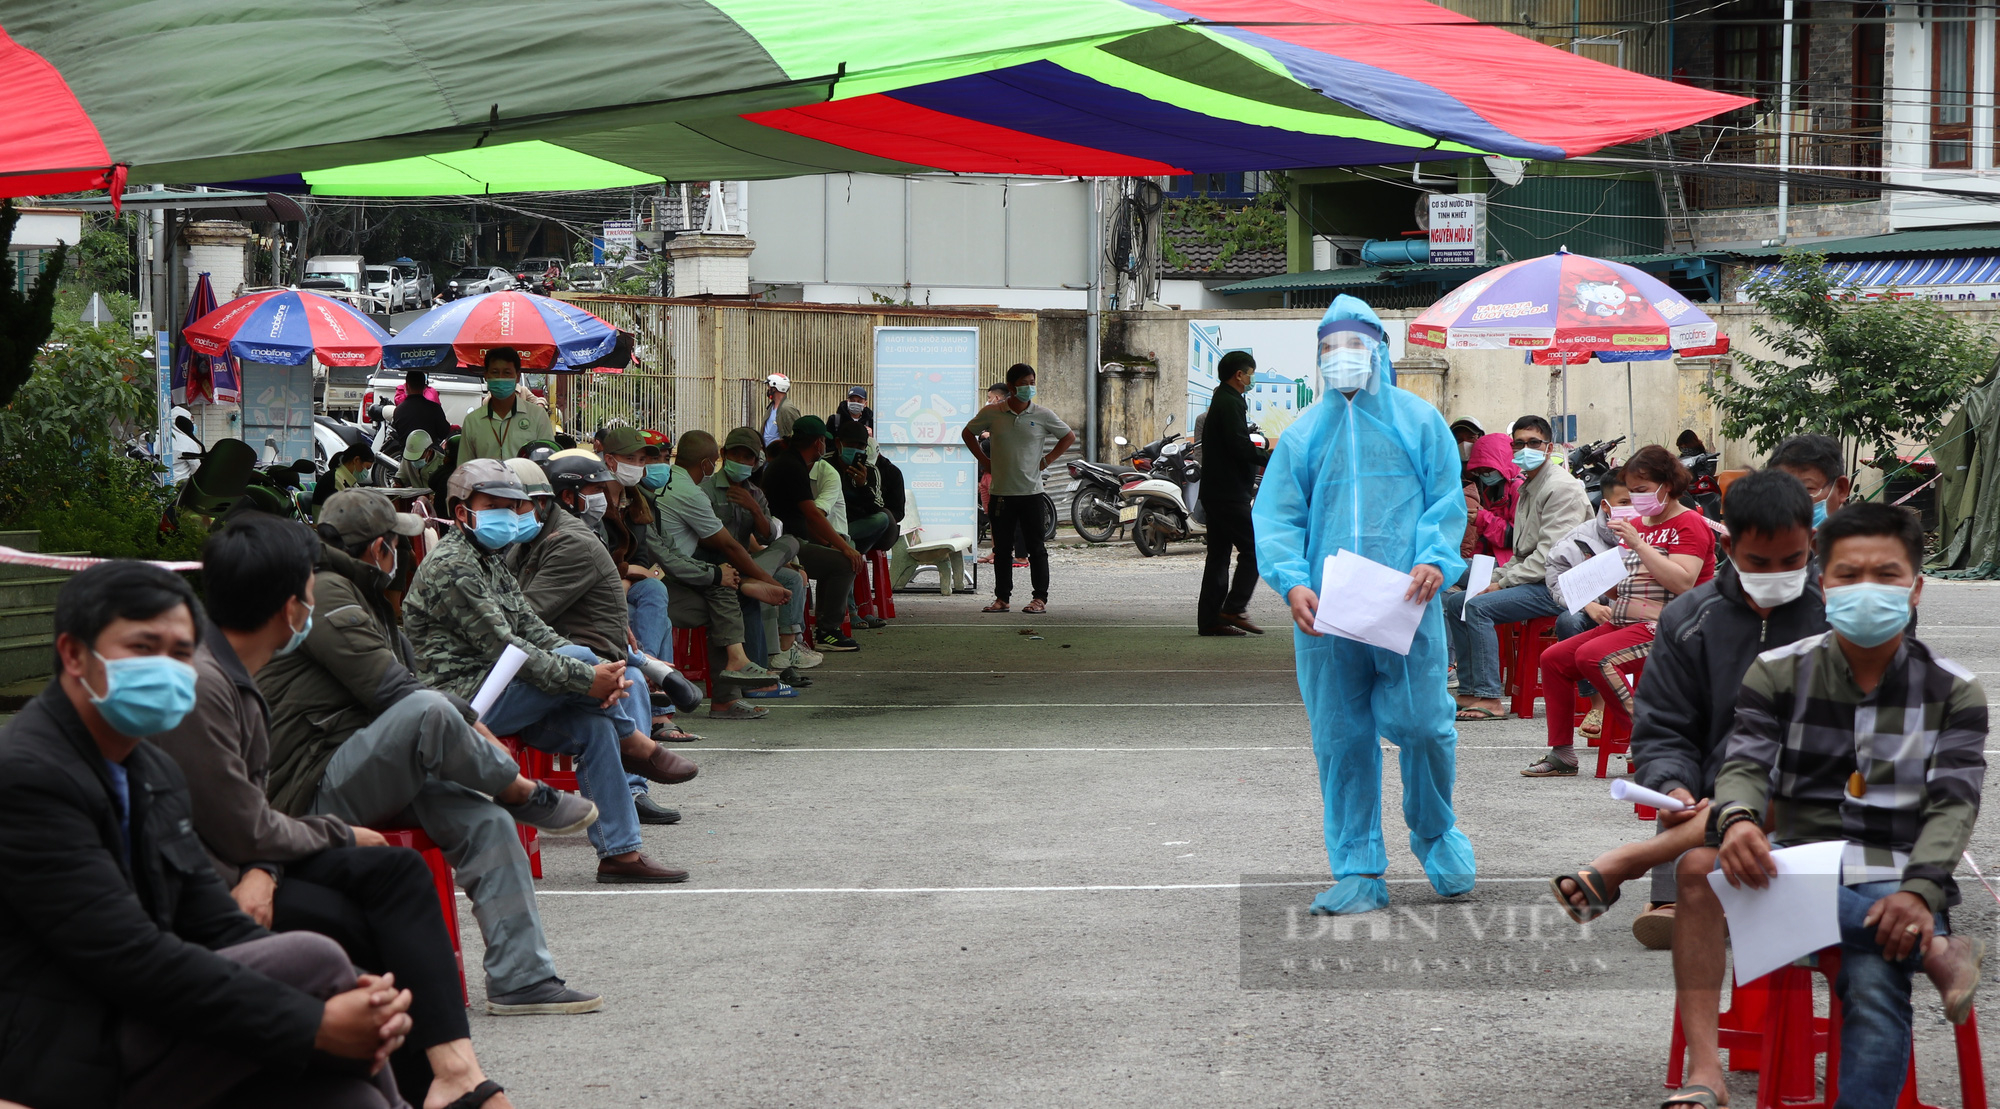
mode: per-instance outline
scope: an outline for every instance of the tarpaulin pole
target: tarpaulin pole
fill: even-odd
[[[1085,457],[1092,462],[1099,461],[1099,376],[1101,319],[1099,305],[1103,274],[1103,216],[1101,202],[1101,178],[1092,177],[1090,194],[1092,214],[1091,255],[1084,355],[1086,416],[1085,425]]]

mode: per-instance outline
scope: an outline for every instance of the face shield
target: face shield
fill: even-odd
[[[1371,393],[1379,392],[1380,376],[1376,369],[1384,345],[1372,328],[1359,321],[1337,321],[1319,336],[1317,363],[1323,389],[1348,393],[1364,389]]]

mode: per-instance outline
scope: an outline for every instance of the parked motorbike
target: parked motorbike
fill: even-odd
[[[1569,454],[1569,467],[1572,474],[1584,483],[1593,512],[1597,511],[1602,498],[1601,486],[1603,478],[1618,464],[1609,453],[1625,441],[1623,436],[1609,441],[1596,441],[1574,448]]]
[[[178,488],[175,505],[178,511],[219,520],[240,502],[247,502],[268,513],[302,519],[309,519],[309,505],[300,479],[317,469],[311,459],[259,465],[257,451],[241,439],[230,438],[217,441],[201,458],[199,466]]]
[[[1123,486],[1144,476],[1134,470],[1116,469],[1108,465],[1079,459],[1068,463],[1068,470],[1073,480],[1070,509],[1072,523],[1079,536],[1092,543],[1107,543],[1122,526],[1119,517]],[[1120,436],[1114,438],[1114,444],[1121,449],[1129,442]]]
[[[1721,520],[1721,488],[1716,476],[1716,469],[1720,454],[1708,452],[1698,452],[1680,457],[1680,461],[1690,472],[1694,479],[1688,490],[1681,498],[1683,505],[1700,510],[1710,520]]]
[[[1148,473],[1122,486],[1124,501],[1119,512],[1120,521],[1131,525],[1134,544],[1143,556],[1151,557],[1165,552],[1168,543],[1206,535],[1206,519],[1198,498],[1200,463],[1193,457],[1188,443],[1176,434],[1166,437]]]

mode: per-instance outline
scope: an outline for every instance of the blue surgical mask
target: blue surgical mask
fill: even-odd
[[[861,452],[861,448],[847,447],[841,447],[839,453],[842,465],[851,466],[856,462]]]
[[[1024,401],[1032,401],[1035,395],[1035,385],[1024,385],[1018,386],[1013,390],[1015,398]]]
[[[1816,531],[1824,522],[1828,512],[1826,501],[1823,499],[1813,502],[1812,519],[1812,526]]]
[[[1482,470],[1475,473],[1476,478],[1480,484],[1491,487],[1500,483],[1502,476],[1498,471],[1490,470]]]
[[[1537,469],[1549,459],[1546,452],[1525,448],[1516,451],[1513,457],[1514,464],[1525,473]]]
[[[1350,348],[1337,348],[1321,352],[1318,366],[1324,388],[1333,391],[1350,392],[1368,387],[1375,372],[1372,355],[1370,351]]]
[[[134,737],[154,735],[176,729],[193,706],[195,698],[196,672],[189,664],[167,656],[134,656],[108,660],[93,651],[106,670],[106,689],[102,696],[90,691],[87,683],[82,683],[90,699],[108,725],[121,734]]]
[[[312,629],[313,606],[308,605],[306,621],[303,627],[292,632],[291,637],[284,646],[277,649],[274,653],[274,657],[282,657],[290,654],[297,650],[304,642]]]
[[[1907,627],[1910,616],[1910,587],[1873,583],[1845,585],[1825,588],[1825,611],[1828,624],[1844,638],[1860,647],[1871,648],[1885,643]]]
[[[489,379],[486,384],[489,392],[493,397],[503,399],[513,395],[518,383],[517,379],[509,378]]]
[[[517,526],[514,521],[515,514],[510,508],[496,508],[474,512],[471,531],[476,541],[489,551],[497,551],[517,542]]]
[[[666,487],[670,484],[672,465],[668,463],[652,463],[645,466],[645,472],[640,484],[644,488],[650,490],[658,490]]]
[[[749,480],[753,472],[752,465],[731,460],[724,460],[721,464],[721,470],[727,481],[731,484],[742,484]]]
[[[514,514],[515,542],[526,543],[537,537],[542,532],[543,522],[538,510],[530,510],[529,512]]]

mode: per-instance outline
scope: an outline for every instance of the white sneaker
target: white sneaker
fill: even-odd
[[[800,643],[789,649],[790,665],[798,669],[803,670],[814,668],[820,665],[824,660],[824,655]]]

